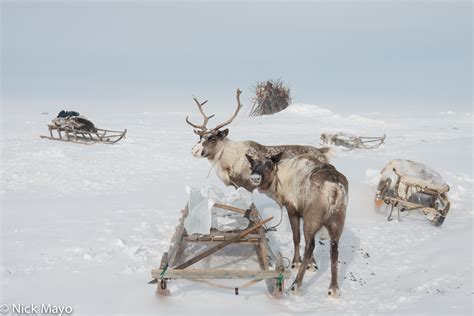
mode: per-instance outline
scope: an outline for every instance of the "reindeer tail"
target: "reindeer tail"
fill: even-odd
[[[325,182],[326,190],[327,188],[329,208],[330,214],[346,209],[348,202],[348,193],[346,188],[343,184],[339,183],[329,182]]]
[[[317,159],[324,163],[330,163],[330,162],[333,158],[335,156],[335,152],[334,148],[330,147],[320,147],[322,148],[318,148],[319,154],[320,152],[320,157]]]

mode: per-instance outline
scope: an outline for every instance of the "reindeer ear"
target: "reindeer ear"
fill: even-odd
[[[247,154],[245,154],[247,160],[250,164],[252,167],[254,163],[254,161],[252,157],[253,156],[251,156]]]
[[[273,163],[275,164],[279,162],[280,161],[283,154],[283,152],[281,152],[279,153],[275,155],[274,155],[270,158]]]
[[[225,138],[228,134],[229,133],[229,129],[227,129],[220,131],[219,129],[219,131],[217,135],[217,136],[221,138]]]

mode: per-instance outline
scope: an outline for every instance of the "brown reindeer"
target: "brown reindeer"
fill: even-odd
[[[331,271],[331,282],[329,287],[328,296],[338,296],[337,266],[338,262],[338,244],[344,225],[348,196],[348,180],[330,164],[322,163],[310,153],[279,161],[283,155],[280,153],[269,157],[254,157],[246,155],[251,167],[250,179],[260,192],[264,193],[272,198],[281,206],[285,206],[288,212],[293,235],[295,251],[293,262],[300,260],[299,255],[300,229],[300,219],[303,219],[303,230],[306,245],[303,262],[300,266],[294,283],[297,289],[301,287],[306,268],[312,259],[315,246],[315,235],[322,227],[326,228],[330,235]]]
[[[226,121],[208,130],[207,123],[214,115],[208,116],[203,112],[203,106],[207,101],[201,103],[194,96],[194,100],[200,113],[203,117],[203,123],[200,125],[192,123],[186,116],[186,122],[194,128],[194,133],[200,137],[199,142],[192,148],[192,154],[196,157],[203,158],[207,158],[211,164],[216,170],[217,176],[223,181],[226,186],[243,187],[251,192],[256,188],[250,180],[250,166],[244,154],[254,155],[258,154],[275,155],[273,154],[283,153],[283,158],[288,158],[305,153],[310,153],[323,162],[328,162],[332,153],[330,147],[316,148],[311,146],[295,145],[265,146],[253,141],[247,141],[235,142],[227,138],[229,131],[228,129],[220,130],[225,126],[231,123],[240,111],[242,107],[240,100],[241,91],[237,89],[236,100],[237,98],[237,108],[233,115]]]

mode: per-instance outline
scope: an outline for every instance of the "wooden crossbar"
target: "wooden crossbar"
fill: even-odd
[[[280,277],[280,271],[268,270],[267,271],[261,270],[234,270],[192,269],[167,269],[163,277],[170,279],[263,279],[270,279]],[[163,269],[152,269],[151,274],[152,278],[160,280]],[[291,271],[283,271],[281,273],[284,279],[289,279],[291,276]]]

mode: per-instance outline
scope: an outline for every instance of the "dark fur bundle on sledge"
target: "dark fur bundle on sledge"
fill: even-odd
[[[95,132],[98,130],[97,129],[93,123],[89,120],[83,117],[77,116],[75,117],[71,117],[70,120],[72,120],[74,123],[76,127],[75,128],[79,130],[87,131],[91,132]]]
[[[59,127],[63,128],[72,129],[89,132],[93,132],[93,133],[97,132],[97,129],[93,123],[93,122],[82,116],[70,116],[66,117],[58,117],[54,119],[53,120],[53,124]]]
[[[62,118],[74,116],[79,116],[80,114],[79,112],[73,111],[67,111],[63,110],[58,113],[57,118]]]
[[[267,115],[279,112],[283,110],[288,107],[291,101],[290,90],[287,86],[286,88],[284,84],[281,80],[268,80],[264,82],[258,82],[253,89],[255,96],[253,99],[253,105],[251,111],[250,116],[254,116]]]

